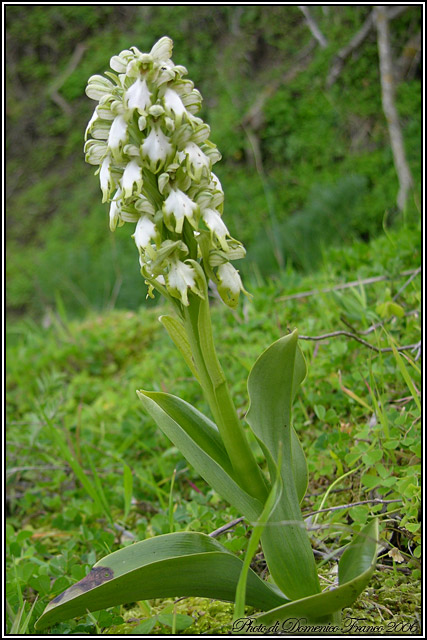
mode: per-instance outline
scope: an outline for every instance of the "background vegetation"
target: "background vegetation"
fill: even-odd
[[[49,599],[86,574],[91,564],[119,544],[170,531],[169,492],[175,467],[173,528],[212,531],[238,515],[202,482],[138,407],[134,389],[154,387],[172,392],[207,410],[197,388],[156,320],[162,309],[146,301],[129,224],[111,235],[97,180],[82,154],[83,131],[95,105],[83,94],[88,76],[106,71],[110,57],[133,44],[144,52],[163,34],[175,40],[174,61],[184,65],[205,99],[203,115],[224,158],[216,167],[226,195],[225,219],[232,234],[244,242],[249,254],[240,268],[254,300],[244,302],[235,316],[221,306],[213,306],[215,329],[223,361],[242,415],[247,403],[244,380],[253,361],[264,347],[295,325],[307,337],[345,329],[384,351],[377,352],[342,334],[319,342],[302,342],[311,373],[296,404],[295,422],[306,448],[312,478],[305,511],[375,499],[404,501],[356,506],[320,514],[313,537],[326,582],[333,579],[334,564],[323,556],[346,542],[349,530],[360,527],[374,513],[382,513],[382,552],[376,579],[352,612],[380,624],[416,622],[419,608],[420,506],[419,332],[420,279],[419,218],[421,112],[421,71],[416,44],[421,25],[421,7],[411,6],[390,23],[397,84],[397,102],[407,157],[416,185],[403,213],[396,208],[397,181],[381,97],[375,29],[347,61],[333,85],[327,80],[337,52],[349,42],[371,12],[371,6],[312,7],[312,14],[328,42],[320,47],[297,6],[13,6],[6,7],[7,85],[7,238],[8,380],[8,632],[32,633],[34,621]],[[150,602],[96,614],[59,626],[54,633],[170,632],[173,614],[168,602]],[[230,607],[192,598],[179,603],[177,628],[188,633],[228,630]],[[243,523],[221,540],[237,553],[245,548],[247,528]],[[337,284],[382,276],[379,282],[338,290]],[[391,349],[409,345],[413,348],[397,352]]]

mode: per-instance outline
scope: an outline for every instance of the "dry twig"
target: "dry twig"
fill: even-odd
[[[222,534],[223,533],[229,530],[244,520],[244,517],[240,517],[226,524],[214,531],[209,534],[209,536],[215,538]]]
[[[395,99],[395,90],[393,74],[393,63],[391,49],[391,42],[389,26],[389,19],[386,6],[376,6],[373,11],[375,27],[376,25],[380,68],[380,75],[382,91],[382,105],[388,128],[394,163],[399,183],[399,188],[397,196],[397,205],[400,210],[404,209],[410,191],[413,185],[413,178],[406,157],[402,131],[399,120]]]
[[[345,336],[353,339],[365,346],[378,353],[392,352],[394,350],[389,347],[383,348],[379,348],[375,346],[364,340],[357,335],[343,330],[333,332],[329,333],[318,336],[306,336],[300,335],[299,337],[301,340],[318,341],[333,337],[341,336]],[[413,344],[396,347],[396,351],[414,350],[419,348],[420,344],[419,342]]]
[[[367,504],[383,504],[398,503],[402,502],[402,499],[383,500],[383,499],[376,498],[342,505],[321,509],[316,511],[308,512],[303,512],[303,517],[309,517],[316,514],[321,513],[340,510],[347,509],[356,506]]]
[[[360,29],[353,37],[348,44],[343,47],[336,55],[333,59],[326,83],[327,87],[331,87],[335,82],[341,73],[346,61],[364,42],[374,26],[374,12],[373,9],[368,16]],[[402,14],[409,7],[405,6],[398,6],[394,7],[390,7],[387,12],[387,19],[392,20]]]
[[[72,112],[72,109],[66,100],[60,95],[59,90],[74,71],[78,65],[86,49],[86,44],[78,43],[66,68],[63,72],[54,82],[49,89],[49,97],[63,110],[66,115],[70,116]]]
[[[367,285],[379,282],[393,279],[415,274],[416,275],[420,272],[421,268],[404,271],[394,278],[391,276],[377,276],[340,284],[334,286],[321,289],[317,289],[293,294],[277,298],[276,301],[280,302],[312,296],[321,293],[326,293],[354,287],[361,285]]]
[[[308,28],[309,26],[310,31],[319,44],[321,48],[326,48],[328,44],[327,40],[321,31],[317,23],[313,17],[307,5],[298,5],[298,7],[304,15]]]

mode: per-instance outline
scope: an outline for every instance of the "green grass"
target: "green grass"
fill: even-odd
[[[136,250],[128,249],[133,228],[128,225],[112,234],[108,233],[108,206],[100,204],[100,192],[93,168],[84,164],[83,134],[95,104],[83,93],[89,76],[106,71],[111,56],[133,45],[148,52],[157,38],[168,34],[174,41],[174,61],[187,67],[189,75],[204,97],[202,114],[224,159],[215,168],[225,191],[225,221],[232,235],[244,243],[251,258],[252,270],[269,277],[285,264],[306,272],[319,267],[322,247],[376,237],[381,231],[385,211],[389,219],[401,221],[396,209],[397,179],[382,107],[377,48],[373,31],[331,88],[325,86],[332,59],[362,25],[371,8],[364,6],[335,6],[328,12],[313,6],[313,14],[331,44],[325,49],[317,47],[304,58],[304,51],[312,37],[298,6],[177,6],[171,11],[169,6],[40,6],[8,6],[6,10],[7,45],[7,160],[8,192],[7,237],[7,310],[16,317],[44,318],[56,305],[59,290],[65,309],[74,317],[115,307],[135,310],[141,305],[139,272],[135,265]],[[421,161],[421,64],[416,63],[413,76],[401,80],[397,87],[397,104],[409,165],[414,177],[416,199],[420,191]],[[421,30],[421,13],[415,5],[390,23],[396,60],[403,54],[409,35]],[[255,135],[259,150],[257,162],[244,124],[246,114],[255,107],[265,90],[269,94],[256,117]],[[86,49],[69,75],[65,75],[78,43]],[[50,88],[63,82],[58,90],[66,108],[53,100]],[[407,217],[417,220],[417,206],[410,196]]]
[[[48,601],[84,575],[95,561],[123,544],[173,530],[197,530],[208,533],[239,516],[188,467],[184,459],[141,410],[134,390],[143,387],[175,393],[208,414],[201,392],[157,318],[166,310],[162,307],[89,313],[84,320],[69,320],[59,300],[46,328],[28,319],[8,325],[7,376],[7,574],[8,632],[34,633],[34,623]],[[318,528],[312,531],[312,544],[320,553],[333,554],[373,515],[380,515],[382,552],[373,582],[348,614],[381,625],[415,623],[420,610],[420,460],[419,361],[415,361],[416,351],[376,352],[341,334],[318,342],[300,341],[309,366],[309,374],[295,403],[294,421],[306,452],[311,479],[302,510],[308,512],[375,499],[394,502],[364,504],[316,514]],[[246,377],[255,359],[266,346],[295,326],[304,337],[344,330],[357,334],[382,321],[378,329],[361,337],[380,349],[419,343],[420,275],[410,281],[400,273],[420,266],[419,228],[401,226],[368,243],[324,251],[320,271],[305,277],[290,268],[274,279],[245,282],[254,299],[243,301],[235,315],[215,302],[211,310],[218,349],[240,416],[247,410]],[[118,607],[57,625],[51,634],[136,633],[178,633],[229,632],[233,605],[186,598],[173,607],[170,600]],[[230,549],[244,557],[251,529],[242,523],[220,539]],[[292,294],[322,289],[371,276],[388,276],[387,281],[289,299]],[[319,568],[325,584],[334,579],[334,562],[319,554]],[[262,558],[257,558],[257,570],[263,571]],[[142,281],[138,299],[144,296]]]

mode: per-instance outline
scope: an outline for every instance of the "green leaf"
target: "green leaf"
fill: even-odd
[[[172,627],[174,626],[177,631],[184,630],[190,627],[195,621],[192,617],[184,614],[162,613],[157,616],[160,623],[166,626]]]
[[[378,530],[378,521],[375,517],[366,525],[352,541],[343,554],[339,563],[338,571],[339,581],[340,585],[351,582],[359,578],[360,575],[364,575],[366,571],[371,570],[373,573],[374,563],[376,557],[379,531]]]
[[[193,358],[190,344],[184,327],[178,319],[171,316],[164,315],[159,318],[160,321],[166,329],[170,337],[182,355],[186,363],[190,369],[196,380],[200,380],[198,374]]]
[[[297,618],[302,617],[307,618],[310,622],[325,618],[351,605],[367,586],[374,571],[377,551],[378,537],[378,520],[374,519],[364,527],[347,548],[342,557],[339,566],[339,584],[337,588],[320,593],[286,604],[268,612],[254,617],[254,623],[267,625],[293,617]]]
[[[35,626],[38,630],[70,618],[83,615],[88,611],[95,611],[116,605],[148,599],[188,596],[196,596],[233,601],[243,562],[215,540],[207,535],[193,532],[180,532],[164,535],[138,542],[113,553],[99,561],[87,576],[50,602]],[[263,610],[277,606],[287,600],[272,586],[262,580],[250,569],[247,582],[247,604]]]
[[[233,619],[235,620],[243,617],[245,609],[247,576],[250,568],[250,564],[257,550],[262,533],[267,523],[271,516],[274,507],[281,495],[282,485],[281,476],[279,472],[279,468],[277,468],[275,481],[257,523],[255,524],[249,541],[244,560],[236,591],[234,614]],[[281,458],[281,451],[279,451],[279,456],[278,467],[280,466]]]
[[[50,436],[58,447],[62,456],[70,466],[89,496],[91,497],[100,513],[104,513],[108,520],[112,523],[112,519],[109,506],[103,494],[101,495],[86,475],[83,468],[70,450],[65,437],[61,430],[55,426],[41,405],[40,411],[45,421]],[[96,474],[93,479],[96,480]],[[92,462],[89,456],[90,463]]]
[[[15,634],[19,635],[23,635],[27,634],[29,625],[33,612],[38,600],[37,596],[23,621],[22,620],[25,609],[25,602],[19,609],[13,622],[10,632],[11,635]]]
[[[124,462],[123,469],[123,475],[124,497],[124,517],[127,518],[130,510],[131,504],[133,484],[132,472],[128,465]]]
[[[262,511],[262,504],[243,490],[237,483],[234,477],[234,472],[216,426],[205,416],[189,404],[177,397],[165,393],[141,391],[137,392],[146,410],[165,434],[175,445],[200,475],[226,500],[236,507],[249,519],[255,520]]]
[[[404,317],[405,313],[404,309],[398,304],[392,301],[387,301],[378,305],[376,308],[376,313],[382,318],[389,318],[393,316],[400,318]]]
[[[139,624],[132,630],[131,634],[143,635],[147,635],[150,633],[157,622],[157,617],[153,617],[145,620]]]
[[[416,389],[408,370],[405,365],[402,357],[397,350],[393,338],[388,334],[388,339],[394,355],[397,364],[399,369],[416,404],[419,411],[421,412],[421,405],[419,397]]]
[[[307,475],[306,464],[301,448],[297,446],[291,423],[291,404],[298,388],[307,373],[304,359],[297,345],[297,332],[295,331],[271,345],[256,361],[249,375],[248,384],[250,403],[247,420],[265,451],[270,470],[270,475],[274,478],[275,471],[271,462],[276,466],[278,461],[278,452],[282,447],[283,455],[280,470],[283,482],[283,490],[280,502],[274,510],[262,535],[262,544],[269,569],[277,585],[288,598],[296,599],[319,592],[320,588],[313,554],[299,505],[302,485],[305,491]]]

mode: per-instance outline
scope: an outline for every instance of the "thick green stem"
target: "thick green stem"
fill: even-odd
[[[190,305],[184,309],[184,324],[203,391],[210,407],[236,475],[236,479],[244,490],[251,495],[264,503],[267,497],[268,492],[265,479],[256,461],[243,428],[238,418],[236,410],[230,394],[226,379],[217,356],[213,341],[209,310],[203,309],[209,303],[192,296]]]

